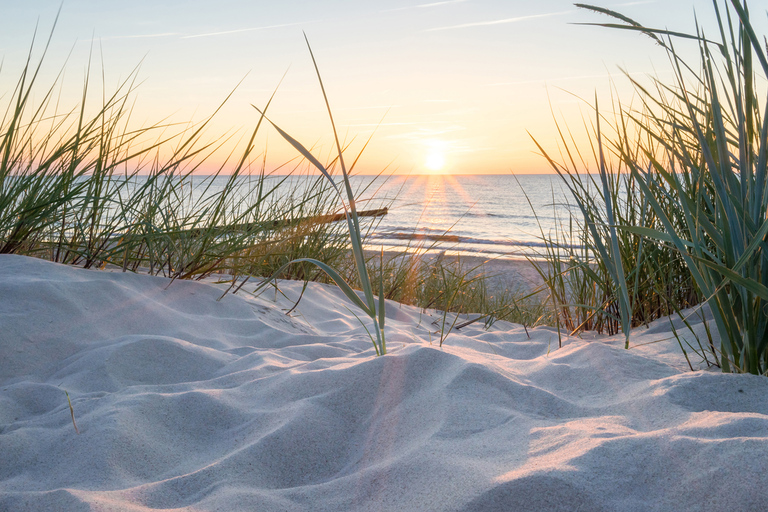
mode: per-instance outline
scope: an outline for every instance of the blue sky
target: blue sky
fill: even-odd
[[[574,96],[593,98],[596,93],[607,105],[611,98],[611,79],[622,98],[631,99],[631,92],[619,70],[620,65],[638,77],[655,71],[663,78],[669,67],[663,52],[642,36],[576,24],[608,20],[560,0],[522,1],[515,0],[373,1],[315,0],[127,1],[65,0],[43,76],[51,79],[68,58],[62,96],[66,105],[77,102],[92,40],[99,61],[103,58],[107,88],[112,88],[141,62],[135,119],[152,123],[169,116],[178,121],[198,120],[210,113],[242,79],[242,83],[211,127],[211,136],[253,127],[258,117],[251,104],[263,105],[287,69],[271,111],[272,119],[307,145],[317,144],[318,154],[327,155],[332,145],[327,117],[302,32],[306,33],[315,51],[339,128],[348,139],[365,140],[384,118],[359,168],[374,173],[392,163],[391,170],[419,173],[434,171],[460,173],[539,172],[548,170],[527,133],[531,132],[546,145],[554,144],[555,135],[550,109],[578,129],[585,107]],[[12,87],[29,48],[36,22],[47,36],[60,4],[56,1],[29,0],[4,6],[0,27],[0,54],[4,59],[0,82],[4,94]],[[609,1],[599,3],[650,25],[689,31],[694,28],[694,9],[704,27],[713,21],[711,2],[703,0]],[[294,155],[273,131],[265,130],[258,144],[269,147],[270,160],[274,166]]]

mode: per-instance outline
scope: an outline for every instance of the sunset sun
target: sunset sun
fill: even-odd
[[[426,158],[425,165],[428,170],[433,171],[438,171],[442,170],[445,164],[445,158],[443,153],[437,151],[433,151],[428,154]]]
[[[438,140],[428,140],[426,143],[426,157],[424,161],[424,165],[426,169],[432,172],[437,172],[442,171],[446,164],[445,156],[448,148],[448,144],[446,141]]]

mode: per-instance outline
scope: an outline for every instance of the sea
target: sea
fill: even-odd
[[[568,223],[571,213],[576,211],[562,179],[556,174],[520,175],[435,175],[352,176],[351,187],[356,193],[358,211],[388,207],[388,214],[373,219],[365,218],[362,223],[368,249],[383,250],[442,252],[467,256],[477,255],[489,258],[515,258],[540,255],[544,248],[542,237],[555,235],[567,245],[574,247]],[[266,177],[268,188],[280,182],[276,196],[284,197],[293,193],[300,196],[309,188],[317,186],[318,177],[305,175],[279,176]],[[211,183],[200,177],[194,177],[195,197],[203,189],[209,194],[220,190],[227,178],[220,175]],[[337,186],[344,191],[340,176],[335,176]]]
[[[388,206],[388,213],[375,225],[367,240],[368,246],[387,250],[400,249],[442,251],[464,255],[480,255],[491,258],[511,258],[539,255],[543,250],[542,236],[553,236],[557,230],[561,240],[571,238],[568,222],[574,205],[561,178],[557,175],[508,175],[443,175],[391,176],[384,180],[375,181],[370,177],[353,177],[353,184],[366,191],[361,194],[358,209]]]

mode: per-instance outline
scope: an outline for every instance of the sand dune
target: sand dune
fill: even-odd
[[[333,286],[311,285],[290,317],[284,314],[301,290],[301,283],[281,282],[283,296],[271,290],[257,298],[245,294],[218,299],[226,287],[139,275],[82,270],[24,257],[2,255],[0,265],[0,511],[141,511],[152,510],[365,511],[670,510],[764,510],[768,505],[768,378],[688,370],[665,319],[634,333],[633,344],[666,340],[625,351],[622,338],[566,339],[560,350],[554,329],[535,328],[528,339],[522,326],[499,322],[486,332],[477,323],[450,335],[441,349],[436,344],[434,314],[394,303],[387,304],[388,356],[378,357],[349,304]],[[69,392],[80,434],[75,434],[65,392]]]

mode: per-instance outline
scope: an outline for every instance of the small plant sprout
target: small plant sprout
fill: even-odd
[[[71,402],[70,397],[67,391],[65,391],[65,394],[67,398],[69,409],[71,415],[71,419],[75,430],[78,435],[79,435],[79,430],[76,423],[75,418],[73,407]]]

